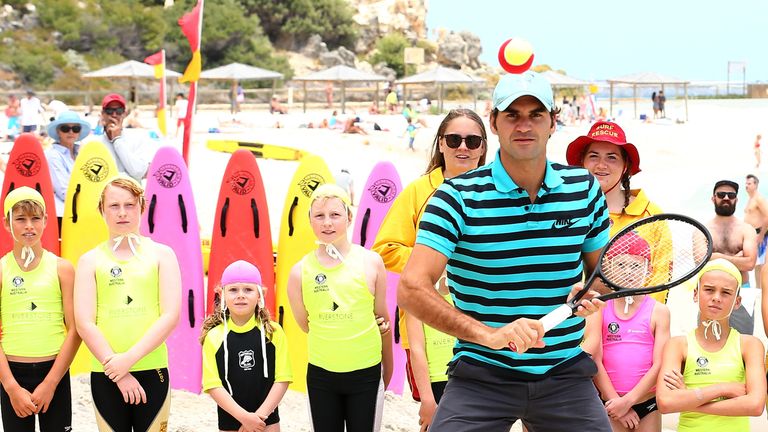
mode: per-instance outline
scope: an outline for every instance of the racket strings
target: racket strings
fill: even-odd
[[[695,226],[685,221],[673,219],[659,219],[641,225],[613,240],[600,263],[602,274],[607,282],[617,289],[640,289],[670,285],[690,274],[706,259],[709,242],[706,235]]]

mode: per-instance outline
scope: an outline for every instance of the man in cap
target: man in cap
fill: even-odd
[[[499,137],[500,149],[493,163],[444,182],[430,199],[420,223],[416,244],[401,277],[398,292],[399,305],[426,324],[459,338],[449,368],[449,380],[431,429],[442,431],[507,431],[519,417],[532,430],[562,431],[569,430],[611,431],[608,417],[591,381],[597,366],[579,347],[584,331],[584,316],[597,311],[603,302],[591,299],[596,293],[591,291],[580,304],[578,315],[569,318],[545,335],[539,318],[563,304],[580,285],[584,269],[591,273],[609,236],[609,218],[605,200],[596,179],[582,168],[566,166],[546,160],[546,145],[556,126],[557,110],[549,81],[535,72],[502,76],[494,91],[490,128]],[[455,300],[455,309],[445,302],[433,287],[447,265],[448,283]]]
[[[114,158],[119,172],[124,173],[139,181],[145,176],[153,155],[142,146],[141,140],[136,136],[129,136],[124,133],[123,122],[127,114],[126,101],[120,94],[112,93],[105,96],[102,102],[101,122],[104,128],[104,133],[100,139],[106,146]]]
[[[712,236],[713,244],[712,260],[719,258],[723,258],[734,264],[742,272],[741,305],[733,311],[729,319],[730,325],[742,334],[752,335],[754,327],[754,304],[756,296],[755,290],[750,288],[748,272],[754,269],[757,256],[757,236],[754,227],[734,216],[738,199],[739,184],[730,180],[720,180],[715,183],[712,198],[716,215],[706,225]]]

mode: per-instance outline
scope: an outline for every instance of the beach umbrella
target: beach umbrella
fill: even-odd
[[[438,107],[441,112],[443,111],[444,84],[469,84],[472,89],[475,111],[477,107],[476,85],[483,82],[483,80],[471,76],[458,69],[454,69],[441,66],[397,80],[395,84],[400,84],[404,86],[404,98],[406,97],[405,86],[415,84],[434,84],[439,87],[438,98]]]
[[[141,62],[133,60],[129,60],[121,63],[83,74],[84,78],[96,79],[101,78],[129,78],[132,90],[135,86],[135,79],[155,79],[154,66]],[[166,69],[166,77],[180,77],[181,73]],[[137,96],[135,92],[133,94],[134,98],[133,102],[137,103]]]
[[[284,78],[283,74],[277,72],[235,62],[230,64],[203,71],[200,76],[201,79],[218,80],[232,80],[232,99],[234,103],[232,106],[233,111],[238,107],[239,103],[236,97],[238,82],[245,80],[273,80],[273,93],[276,86],[276,81]]]
[[[387,78],[381,75],[376,74],[363,71],[343,65],[338,65],[327,69],[311,73],[303,77],[295,78],[295,81],[303,81],[304,96],[303,109],[306,113],[307,98],[306,83],[314,81],[340,83],[342,91],[341,105],[342,113],[345,113],[345,88],[347,83],[352,82],[376,82],[376,88],[375,101],[378,106],[379,82],[386,82]]]

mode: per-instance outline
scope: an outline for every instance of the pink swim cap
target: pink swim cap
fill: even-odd
[[[259,269],[254,265],[243,260],[239,260],[228,265],[222,274],[221,278],[220,285],[224,286],[235,283],[252,283],[261,286],[262,280]]]

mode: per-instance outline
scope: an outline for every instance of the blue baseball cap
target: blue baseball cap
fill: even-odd
[[[520,97],[525,96],[532,96],[539,100],[545,107],[548,112],[551,112],[554,106],[554,99],[552,89],[548,80],[540,74],[531,71],[527,71],[521,74],[506,74],[501,77],[493,92],[493,108],[502,111],[506,110],[510,104]]]

